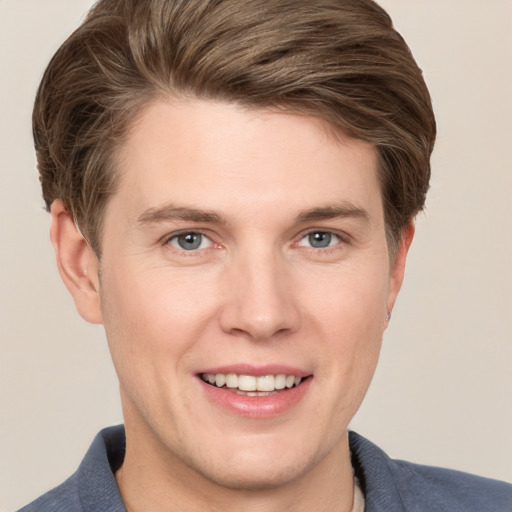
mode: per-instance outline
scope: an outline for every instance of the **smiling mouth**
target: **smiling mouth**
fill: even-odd
[[[299,386],[306,378],[282,374],[273,375],[255,376],[239,374],[216,374],[204,373],[200,375],[202,380],[208,384],[218,388],[222,388],[241,395],[250,396],[267,396]]]

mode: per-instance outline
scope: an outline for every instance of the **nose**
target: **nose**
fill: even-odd
[[[224,331],[233,335],[243,336],[256,341],[264,341],[280,335],[290,334],[298,329],[300,321],[300,314],[296,297],[293,287],[292,273],[286,264],[273,255],[262,256],[252,255],[231,265],[228,271],[226,298],[220,316],[221,327]]]

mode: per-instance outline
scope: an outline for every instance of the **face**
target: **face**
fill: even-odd
[[[401,282],[406,249],[402,247],[391,268],[386,239],[382,201],[376,173],[376,153],[370,144],[333,133],[319,119],[267,111],[248,111],[231,104],[193,100],[185,102],[150,104],[136,123],[122,152],[120,186],[108,205],[104,222],[100,282],[101,316],[119,378],[127,432],[137,441],[141,457],[155,457],[179,466],[185,472],[232,488],[277,485],[297,478],[348,455],[346,430],[367,389],[377,362],[387,311],[391,309]]]

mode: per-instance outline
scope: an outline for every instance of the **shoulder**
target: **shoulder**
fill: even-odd
[[[51,490],[17,512],[96,512],[102,510],[113,512],[126,512],[117,487],[114,474],[116,469],[121,465],[124,457],[125,441],[124,428],[120,426],[103,429],[95,438],[77,471],[62,484]]]
[[[488,511],[497,512],[512,512],[512,485],[503,482],[449,469],[419,465],[401,461],[391,461],[390,469],[402,496],[403,501],[411,507],[415,504],[420,503],[428,504],[434,510],[478,512]]]
[[[76,474],[57,487],[51,490],[17,512],[81,512],[82,508],[80,502],[76,479]]]
[[[389,510],[397,510],[411,512],[423,512],[428,509],[443,512],[463,511],[468,512],[512,512],[512,485],[507,483],[453,470],[410,463],[391,459],[379,448],[359,435],[350,432],[350,443],[357,475],[363,483],[368,504],[375,503],[374,511],[381,510],[380,504],[388,502]]]

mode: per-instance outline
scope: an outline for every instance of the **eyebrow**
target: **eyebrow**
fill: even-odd
[[[217,213],[212,211],[198,209],[186,207],[180,207],[170,204],[168,204],[161,207],[153,207],[145,211],[138,217],[137,222],[141,225],[177,220],[181,220],[195,222],[201,222],[215,224],[226,224],[226,219]]]
[[[368,211],[349,202],[343,202],[338,204],[325,206],[302,211],[297,218],[297,223],[302,223],[321,220],[327,220],[341,218],[349,218],[360,219],[366,224],[370,224],[370,216]]]
[[[179,220],[185,221],[223,225],[227,224],[227,220],[221,215],[214,211],[178,206],[171,204],[167,204],[160,207],[153,207],[146,210],[139,216],[137,220],[138,224],[142,225]],[[296,219],[296,224],[300,224],[313,221],[326,220],[341,218],[351,218],[360,219],[366,224],[370,224],[370,214],[364,209],[356,206],[349,202],[343,202],[338,204],[312,208],[304,211],[300,212]]]

